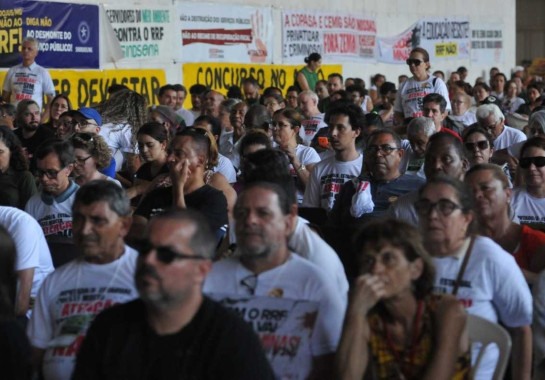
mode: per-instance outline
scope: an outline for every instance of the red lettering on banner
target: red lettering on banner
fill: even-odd
[[[326,33],[324,36],[324,52],[327,53],[356,54],[356,36],[352,34],[341,33],[337,34],[330,33]]]
[[[301,14],[292,14],[289,20],[286,16],[286,20],[289,26],[290,23],[292,27],[298,27],[298,26],[310,28],[316,28],[318,25],[316,18],[314,15]]]

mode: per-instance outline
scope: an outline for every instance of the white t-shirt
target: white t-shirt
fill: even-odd
[[[523,142],[527,140],[526,135],[521,131],[512,127],[504,126],[504,130],[500,134],[494,141],[494,150],[498,150],[507,148],[512,145],[519,142]]]
[[[184,109],[185,108],[181,108],[177,110],[176,113],[183,118],[186,126],[189,127],[193,126],[195,118],[194,114],[188,110]]]
[[[116,304],[130,301],[138,296],[134,281],[137,253],[131,247],[125,247],[125,253],[116,261],[103,265],[89,263],[83,260],[74,260],[59,268],[45,280],[39,292],[35,307],[27,329],[27,334],[32,346],[46,350],[42,367],[45,380],[67,380],[71,378],[75,363],[76,355],[90,325],[95,316],[103,310]]]
[[[75,198],[76,193],[80,186],[72,182],[67,190],[57,197],[49,196],[42,193],[37,193],[29,199],[24,210],[37,220],[41,227],[45,236],[52,235],[60,235],[68,237],[72,237],[72,208]]]
[[[328,126],[324,121],[325,114],[321,113],[308,119],[305,119],[301,121],[300,136],[304,145],[309,145],[316,134],[319,130]]]
[[[219,153],[218,160],[218,165],[212,168],[212,172],[218,172],[225,176],[229,183],[233,183],[237,182],[236,173],[233,165],[231,161],[226,157],[220,154]]]
[[[516,112],[520,106],[526,103],[523,98],[517,97],[513,98],[515,99],[509,99],[505,97],[504,98],[502,103],[507,113],[516,113]]]
[[[116,164],[116,172],[118,172],[122,167],[124,159],[123,153],[138,154],[138,150],[136,145],[132,140],[132,127],[128,124],[119,124],[105,123],[100,130],[99,135],[103,137],[109,147],[113,157],[115,158]]]
[[[462,115],[451,115],[447,116],[453,120],[461,122],[463,125],[467,127],[477,122],[476,114],[468,110]]]
[[[511,201],[511,207],[514,213],[518,218],[521,223],[538,223],[545,224],[545,198],[537,198],[531,195],[524,189],[520,188],[517,188],[513,190]]]
[[[423,98],[430,93],[437,93],[443,96],[447,103],[446,111],[451,111],[451,106],[448,91],[446,86],[442,79],[430,75],[426,80],[419,82],[413,77],[410,78],[401,85],[396,97],[394,104],[394,111],[397,112],[402,113],[404,118],[413,118],[423,116]]]
[[[235,143],[233,141],[234,133],[233,131],[227,132],[222,130],[219,140],[219,153],[229,159],[234,167],[240,169],[240,157],[238,149],[240,142],[242,138]]]
[[[347,278],[344,269],[344,267],[337,254],[318,234],[309,227],[305,219],[298,217],[296,223],[295,229],[288,242],[289,249],[321,268],[324,272],[337,287],[338,294],[343,297],[345,304],[349,288]]]
[[[337,196],[343,184],[349,180],[357,176],[361,173],[362,161],[361,153],[355,160],[345,162],[336,160],[334,156],[327,158],[316,164],[314,168],[311,172],[309,182],[306,187],[302,207],[321,207],[329,211],[332,209]]]
[[[298,144],[296,147],[295,154],[300,163],[303,165],[315,164],[321,161],[320,157],[314,148]],[[297,203],[300,204],[302,203],[304,194],[303,185],[299,180],[297,175],[297,171],[290,162],[289,168],[290,172],[296,183],[297,191]]]
[[[54,269],[49,249],[41,228],[37,221],[28,214],[16,208],[10,207],[0,206],[0,223],[8,232],[14,241],[17,251],[17,255],[15,269],[19,271],[27,269],[34,268],[34,274],[30,296],[31,298],[35,298],[41,285],[44,280]],[[30,317],[30,310],[27,315]]]
[[[21,63],[9,69],[4,81],[3,90],[11,93],[10,103],[16,106],[21,101],[31,99],[35,101],[41,109],[43,105],[43,99],[44,95],[55,96],[55,90],[53,82],[49,73],[46,69],[34,62],[30,66],[24,67]]]
[[[340,336],[346,305],[338,295],[337,290],[328,277],[320,268],[293,253],[284,264],[259,274],[256,280],[253,295],[258,296],[276,296],[294,300],[314,301],[319,303],[319,310],[317,319],[311,339],[311,353],[313,357],[336,352]],[[245,267],[237,259],[229,258],[214,263],[211,271],[206,278],[203,290],[206,294],[222,293],[220,294],[250,295],[249,290],[243,284],[243,280],[255,274]],[[312,362],[312,356],[307,359]]]
[[[512,255],[503,250],[498,244],[486,237],[478,236],[475,241],[469,260],[456,296],[467,310],[469,314],[476,315],[495,323],[500,321],[506,326],[512,328],[525,326],[532,324],[532,297],[528,286],[521,271]],[[462,249],[462,255],[439,258],[433,258],[436,269],[435,286],[435,293],[453,294],[452,293],[469,241],[466,241],[466,247]],[[477,379],[490,379],[495,366],[497,355],[493,350],[486,352],[477,375]]]

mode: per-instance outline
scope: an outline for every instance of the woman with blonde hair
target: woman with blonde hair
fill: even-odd
[[[109,166],[111,159],[111,153],[109,148],[104,139],[100,136],[88,133],[77,133],[71,137],[71,141],[74,148],[74,154],[76,159],[73,172],[75,176],[75,182],[81,186],[93,180],[108,180],[116,183],[120,186],[122,185],[116,180],[103,174],[99,171]]]

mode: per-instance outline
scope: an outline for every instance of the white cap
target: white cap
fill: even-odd
[[[517,66],[514,68],[514,72],[523,71],[524,71],[524,67],[522,66]]]

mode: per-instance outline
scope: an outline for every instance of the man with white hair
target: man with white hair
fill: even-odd
[[[308,146],[318,131],[322,128],[327,127],[327,125],[324,121],[324,113],[321,113],[318,107],[319,98],[316,93],[310,90],[305,90],[299,94],[299,106],[305,118],[301,124],[302,128],[300,128],[300,136],[304,144]]]
[[[494,104],[485,104],[478,107],[476,113],[478,123],[484,128],[490,132],[494,139],[494,149],[497,150],[504,149],[516,143],[527,140],[526,135],[521,131],[505,125],[505,117],[499,108],[499,107]]]
[[[410,122],[407,128],[407,137],[411,148],[406,150],[405,154],[407,157],[402,163],[401,172],[411,175],[416,175],[425,178],[423,167],[426,149],[430,136],[436,133],[436,128],[433,119],[426,117],[417,117]]]
[[[28,37],[23,39],[21,50],[22,63],[10,68],[4,80],[2,95],[2,99],[6,102],[16,105],[21,101],[32,99],[39,105],[41,110],[43,107],[43,98],[45,94],[48,105],[55,95],[55,89],[50,75],[46,69],[36,63],[35,60],[39,51],[39,41],[33,38]]]

